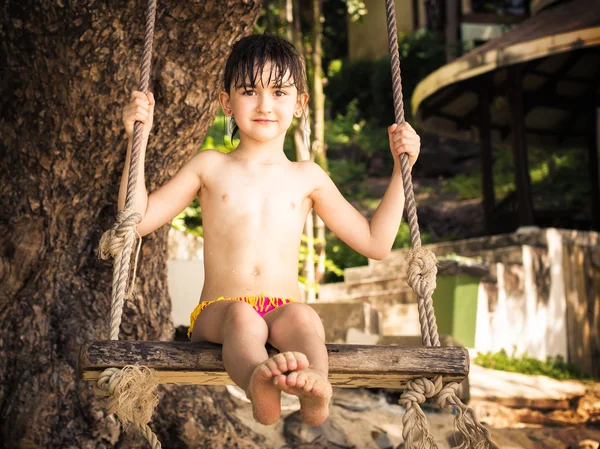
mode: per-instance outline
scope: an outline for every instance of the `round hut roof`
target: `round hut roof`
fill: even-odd
[[[600,1],[575,0],[550,6],[499,37],[490,41],[435,71],[419,83],[412,98],[413,115],[422,128],[441,135],[477,141],[479,120],[478,98],[480,89],[487,89],[490,95],[491,128],[493,142],[511,141],[511,115],[506,92],[510,85],[508,67],[518,67],[521,75],[527,142],[542,146],[585,146],[590,127],[597,125],[590,122],[590,110],[600,104]]]

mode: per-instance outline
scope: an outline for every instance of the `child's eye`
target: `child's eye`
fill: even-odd
[[[243,95],[251,96],[255,94],[255,91],[253,90],[248,90],[248,89],[243,92]]]
[[[276,92],[275,90],[275,95],[279,97],[286,95],[286,92],[281,90],[277,90]]]

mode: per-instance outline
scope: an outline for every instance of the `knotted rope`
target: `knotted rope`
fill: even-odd
[[[456,411],[455,425],[464,439],[455,449],[480,448],[499,449],[491,440],[490,432],[477,420],[472,410],[465,406],[456,395],[459,384],[455,382],[443,386],[442,377],[437,375],[433,380],[423,377],[408,382],[406,389],[398,402],[407,409],[403,419],[403,435],[407,449],[438,448],[428,428],[426,418],[420,406],[427,398],[437,396],[436,402],[443,409]],[[423,346],[440,346],[439,338],[433,305],[432,296],[436,286],[437,262],[434,254],[429,250],[421,246],[421,242],[411,175],[411,169],[407,155],[403,153],[400,158],[408,221],[413,249],[408,253],[408,283],[418,297],[418,307]],[[394,0],[386,0],[386,13],[388,32],[388,40],[393,82],[393,94],[396,123],[399,125],[405,121],[404,113]]]
[[[142,218],[139,213],[131,212],[134,208],[135,192],[142,143],[143,123],[135,121],[131,157],[129,168],[125,209],[118,212],[116,220],[112,228],[104,233],[100,241],[99,256],[104,259],[114,256],[110,325],[110,340],[118,340],[124,302],[126,297],[131,297],[135,286],[136,267],[141,245],[141,238],[137,231],[137,226]],[[158,380],[151,370],[145,367],[127,366],[122,369],[110,368],[102,372],[96,386],[96,392],[99,396],[107,397],[107,406],[109,414],[116,414],[124,426],[135,425],[151,445],[153,449],[161,449],[161,443],[148,425],[158,401],[157,392]],[[146,10],[146,24],[141,67],[139,90],[144,93],[148,92],[156,10],[156,0],[148,0]],[[131,261],[134,245],[138,242],[133,269],[133,275],[130,281]]]

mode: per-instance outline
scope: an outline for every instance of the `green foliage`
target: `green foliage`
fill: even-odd
[[[300,282],[306,286],[308,286],[308,281],[303,274],[303,270],[304,264],[307,259],[310,252],[306,244],[307,240],[306,235],[302,234],[302,244],[299,249],[298,270],[299,275],[298,278]],[[335,278],[343,278],[343,269],[338,266],[329,254],[330,248],[327,247],[325,266],[326,278],[329,273]],[[319,242],[317,238],[313,238],[313,248],[317,247]],[[312,250],[313,258],[316,262],[318,256],[314,249]],[[312,286],[318,291],[319,285],[321,284],[316,284]]]
[[[376,124],[372,121],[368,121],[360,117],[359,104],[359,99],[354,99],[347,106],[345,114],[338,114],[333,121],[326,120],[325,127],[325,139],[328,149],[330,155],[340,154],[342,158],[349,147],[360,148],[361,157],[366,158],[372,157],[375,154],[382,154],[389,167],[393,167],[393,162],[390,150],[387,129]],[[364,171],[366,168],[363,163],[362,168]],[[338,180],[334,177],[334,181],[338,184]],[[340,185],[343,180],[339,180]]]
[[[368,13],[365,3],[361,0],[344,0],[347,6],[348,14],[352,22],[361,21],[364,16]]]
[[[362,183],[366,178],[365,168],[364,164],[357,164],[343,158],[342,160],[330,160],[328,166],[331,178],[338,187],[343,196],[348,199],[361,199],[364,195],[364,191]]]
[[[327,260],[332,263],[326,266],[325,282],[338,282],[343,281],[343,270],[352,267],[364,266],[368,264],[368,258],[362,255],[351,248],[331,232],[328,232],[326,237],[327,245]],[[406,248],[411,246],[410,232],[408,224],[403,222],[399,228],[392,249]],[[431,241],[431,235],[427,233],[421,233],[422,243],[426,244]]]
[[[365,87],[370,85],[370,81],[373,69],[374,62],[367,60],[358,60],[354,61],[342,60],[334,60],[328,67],[329,78],[327,84],[324,88],[324,92],[326,96],[326,101],[331,112],[332,116],[342,115],[346,115],[348,106],[353,100],[357,101],[357,108],[363,118],[369,117],[367,113],[372,103],[373,96],[371,91]]]
[[[486,368],[532,375],[543,375],[561,380],[568,379],[581,379],[586,378],[574,364],[567,363],[562,356],[552,357],[548,357],[543,361],[529,357],[527,353],[517,357],[515,347],[512,355],[508,355],[505,349],[495,353],[490,352],[478,354],[474,362],[476,364]]]
[[[338,282],[343,280],[343,270],[346,268],[368,265],[368,259],[355,251],[347,245],[331,232],[328,232],[326,237],[327,245],[327,259],[331,261],[331,265],[336,267],[336,270],[326,270],[325,278],[325,282]]]
[[[329,66],[328,72],[330,77],[325,92],[333,115],[346,114],[347,107],[353,100],[357,100],[360,117],[372,121],[379,126],[386,126],[394,122],[394,115],[392,91],[392,82],[389,55],[376,61],[363,60],[351,61],[343,61],[341,68]],[[403,92],[405,103],[405,113],[407,120],[411,118],[410,100],[417,84],[429,74],[444,64],[445,60],[444,46],[436,36],[427,30],[420,30],[413,33],[399,35],[399,51],[401,63]],[[338,65],[338,61],[331,61]]]
[[[172,227],[173,227],[179,230],[187,232],[196,236],[203,237],[202,216],[198,198],[195,198],[191,205],[189,206],[172,221]]]
[[[528,152],[532,190],[535,200],[536,208],[578,207],[585,203],[590,188],[585,182],[581,182],[582,173],[587,173],[587,153],[582,155],[580,150],[563,150],[555,152],[537,148],[530,148]],[[514,166],[511,149],[507,147],[495,148],[495,159],[493,167],[494,187],[496,198],[500,200],[516,189],[514,175]],[[460,174],[444,180],[442,186],[443,191],[457,193],[461,199],[473,199],[480,198],[482,189],[480,169],[475,169],[471,172]]]
[[[200,148],[200,151],[208,149],[216,150],[225,153],[229,153],[235,149],[239,143],[239,138],[236,137],[233,141],[228,133],[227,126],[227,119],[220,108]]]

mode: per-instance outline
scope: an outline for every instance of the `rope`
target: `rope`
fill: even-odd
[[[125,298],[133,295],[137,265],[141,244],[141,237],[137,232],[137,226],[143,217],[138,213],[132,212],[135,204],[135,189],[139,167],[142,142],[143,124],[136,120],[134,127],[131,158],[129,167],[125,208],[119,212],[112,228],[104,233],[100,241],[99,256],[103,259],[114,258],[110,321],[110,340],[118,340],[124,302]],[[96,393],[108,398],[107,405],[109,414],[115,414],[125,426],[132,422],[154,449],[160,449],[161,445],[157,437],[147,424],[150,420],[157,402],[156,391],[159,382],[149,368],[128,366],[120,370],[116,368],[109,368],[102,373],[96,387]],[[142,57],[139,90],[144,93],[148,93],[156,11],[156,0],[148,0],[146,8],[146,23]],[[133,274],[130,280],[131,257],[137,240],[137,248],[133,268]]]
[[[399,401],[407,410],[403,418],[403,435],[407,449],[438,448],[428,428],[425,416],[420,406],[426,399],[436,396],[438,405],[443,409],[456,411],[455,425],[464,439],[455,449],[466,449],[472,447],[498,449],[492,441],[490,433],[476,418],[472,410],[465,406],[455,394],[459,384],[454,382],[443,386],[441,375],[433,379],[419,378],[409,382]],[[429,249],[422,248],[409,162],[407,154],[403,153],[400,157],[402,176],[404,186],[406,210],[413,249],[408,253],[408,283],[417,296],[419,317],[423,346],[441,346],[433,306],[432,296],[436,286],[437,262],[434,254]],[[386,0],[386,12],[389,50],[391,61],[392,81],[395,117],[398,126],[405,121],[394,0]]]

